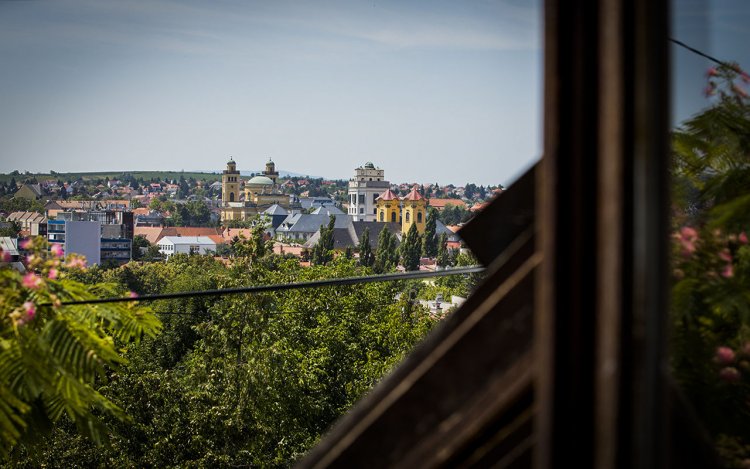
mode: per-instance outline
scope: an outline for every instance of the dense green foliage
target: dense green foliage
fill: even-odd
[[[138,467],[288,466],[314,444],[324,431],[401,359],[436,322],[423,309],[407,300],[394,300],[405,287],[397,282],[211,298],[194,298],[156,302],[153,306],[164,324],[161,336],[128,346],[129,364],[113,373],[101,392],[112,397],[132,419],[132,423],[120,423],[105,417],[115,430],[109,446],[99,447],[78,436],[70,426],[58,426],[42,442],[43,452],[18,451],[13,455],[17,466]],[[259,257],[238,258],[228,267],[208,256],[174,255],[167,263],[133,264],[106,271],[96,269],[82,274],[82,281],[111,281],[142,294],[285,283],[368,274],[370,270],[342,257],[322,266],[300,267],[299,262],[266,253]]]
[[[395,235],[386,228],[382,229],[378,238],[374,264],[374,270],[378,273],[383,273],[391,271],[396,268],[399,261],[399,255],[397,247],[398,240]]]
[[[455,225],[467,222],[471,218],[472,214],[469,210],[461,206],[450,204],[446,204],[445,208],[439,212],[439,219],[446,225]]]
[[[334,237],[335,216],[330,215],[327,227],[320,225],[320,236],[317,243],[313,248],[311,262],[315,265],[325,265],[333,259]]]
[[[369,228],[366,228],[362,234],[358,248],[359,254],[359,261],[360,265],[366,267],[372,267],[375,261],[375,257],[372,251],[370,244],[370,235]]]
[[[2,316],[0,335],[0,451],[4,456],[19,443],[30,451],[36,451],[40,435],[53,424],[65,420],[73,424],[72,429],[96,442],[106,439],[106,428],[101,421],[127,421],[126,412],[98,388],[106,382],[106,371],[127,364],[119,349],[133,339],[136,343],[145,335],[151,337],[159,331],[160,323],[149,309],[129,303],[65,306],[61,302],[123,295],[124,289],[116,284],[95,282],[85,285],[75,280],[75,270],[83,268],[83,261],[70,257],[65,262],[60,258],[61,250],[56,246],[48,253],[46,242],[40,238],[26,246],[30,253],[28,266],[30,270],[24,276],[4,263],[0,268],[0,309]]]
[[[417,229],[416,224],[412,224],[400,246],[401,263],[405,270],[410,271],[418,270],[419,266],[422,249],[422,243],[421,236]]]
[[[708,94],[717,95],[712,106],[689,120],[674,132],[674,236],[673,271],[674,279],[672,309],[672,363],[675,375],[708,430],[716,440],[729,465],[741,467],[750,455],[750,345],[750,247],[746,233],[750,227],[750,107],[738,79],[750,81],[747,75],[738,76],[739,67],[731,66],[710,70]]]
[[[422,256],[432,258],[436,257],[438,250],[438,236],[436,230],[436,223],[438,215],[437,210],[433,208],[430,208],[427,216],[425,230],[423,235]]]

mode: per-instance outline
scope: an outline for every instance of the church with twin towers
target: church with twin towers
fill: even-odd
[[[425,231],[427,201],[417,190],[417,185],[405,197],[398,197],[391,189],[390,182],[385,179],[384,170],[375,166],[371,161],[355,169],[355,173],[348,183],[348,194],[346,212],[353,222],[366,222],[397,223],[405,235],[414,224],[420,234]],[[241,221],[249,220],[275,204],[293,212],[291,197],[280,190],[279,175],[273,161],[269,159],[263,172],[246,181],[242,180],[235,161],[231,158],[222,174],[222,197],[221,218],[222,222]]]

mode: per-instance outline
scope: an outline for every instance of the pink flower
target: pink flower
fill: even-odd
[[[738,236],[738,241],[742,244],[747,244],[748,242],[748,238],[747,234],[743,231]]]
[[[50,249],[50,252],[56,257],[60,257],[64,254],[62,245],[57,244],[53,244]]]
[[[735,352],[729,347],[721,346],[716,349],[714,360],[718,363],[722,365],[726,365],[730,364],[734,361],[735,357]]]
[[[0,262],[7,263],[8,263],[12,260],[12,256],[11,255],[8,251],[0,250]]]
[[[26,240],[22,240],[19,244],[19,248],[26,250],[26,249],[30,248],[32,243],[30,239],[24,239]]]
[[[32,273],[28,273],[23,277],[22,284],[23,286],[30,289],[36,289],[40,287],[43,281],[36,275]]]
[[[58,276],[58,270],[55,268],[51,268],[48,273],[48,278],[53,280],[57,278]]]
[[[705,97],[709,97],[714,95],[715,93],[714,89],[712,86],[708,86],[704,88],[703,93]]]
[[[726,278],[732,278],[734,274],[733,269],[733,265],[731,264],[727,264],[723,270],[722,269],[721,275]]]
[[[740,372],[736,368],[732,367],[726,367],[719,371],[719,377],[723,380],[727,382],[732,383],[737,382],[740,378]]]
[[[86,267],[86,263],[84,259],[78,257],[74,257],[70,259],[69,259],[65,266],[72,269],[78,268],[82,269]]]
[[[129,297],[132,298],[138,298],[138,293],[134,291],[130,291],[129,293]]]
[[[34,318],[36,312],[34,303],[29,301],[28,301],[23,304],[23,305],[25,312],[26,310],[27,317],[29,320]]]
[[[683,256],[684,255],[688,256],[695,252],[696,248],[695,244],[698,239],[698,235],[697,231],[693,227],[686,226],[681,229],[678,238],[682,247]]]
[[[733,85],[732,88],[734,92],[741,96],[746,98],[748,95],[747,91],[746,91],[738,85]]]
[[[712,67],[707,70],[706,74],[708,77],[717,76],[718,74],[718,70],[714,67]]]
[[[748,75],[748,73],[743,71],[740,75],[740,77],[744,83],[750,83],[750,75]]]
[[[731,262],[732,258],[731,254],[728,249],[723,249],[723,250],[719,252],[718,257],[723,260],[727,262]]]

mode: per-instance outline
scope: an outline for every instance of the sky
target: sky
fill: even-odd
[[[672,5],[673,16],[671,36],[721,61],[728,62],[736,62],[746,71],[750,70],[750,5],[747,0],[673,0]],[[671,49],[672,55],[672,122],[676,125],[710,105],[713,101],[702,94],[707,84],[706,72],[710,67],[717,66],[713,62],[674,44]],[[750,87],[744,87],[750,91]]]
[[[350,178],[356,168],[369,160],[385,170],[386,178],[393,182],[509,184],[541,156],[542,41],[540,0],[388,1],[122,1],[96,0],[0,1],[0,172],[18,171],[45,172],[152,170],[222,170],[231,155],[243,171],[259,170],[270,157],[280,170],[333,178]]]

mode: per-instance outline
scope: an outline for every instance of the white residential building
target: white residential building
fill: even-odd
[[[216,252],[216,243],[208,237],[204,236],[165,236],[158,241],[159,252],[163,254],[168,258],[177,253],[194,254],[205,254],[209,251]]]
[[[375,167],[373,163],[368,162],[362,167],[355,168],[355,176],[349,180],[348,192],[349,200],[348,215],[352,217],[354,221],[376,221],[376,217],[377,207],[376,200],[380,194],[390,187],[390,183],[384,179],[384,170]]]

